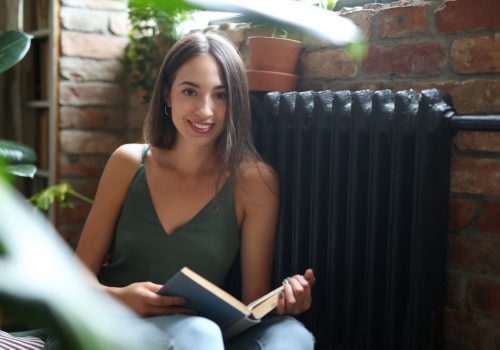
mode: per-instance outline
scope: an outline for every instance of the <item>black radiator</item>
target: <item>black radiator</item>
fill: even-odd
[[[285,277],[313,267],[317,280],[313,293],[313,307],[300,318],[316,336],[316,349],[398,349],[442,349],[443,300],[452,131],[451,118],[454,114],[449,98],[437,90],[393,92],[389,90],[375,91],[360,91],[251,94],[254,137],[258,150],[264,159],[274,166],[280,177],[281,204],[278,229],[274,278],[277,285]]]

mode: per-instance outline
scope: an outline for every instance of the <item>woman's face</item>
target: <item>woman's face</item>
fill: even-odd
[[[163,91],[166,104],[170,106],[172,119],[177,131],[176,143],[183,142],[200,146],[209,145],[214,145],[217,138],[224,129],[227,102],[226,97],[226,89],[221,68],[215,59],[207,54],[201,54],[192,58],[180,67],[177,72],[170,91]]]

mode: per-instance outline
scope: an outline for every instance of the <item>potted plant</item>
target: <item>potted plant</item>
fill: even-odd
[[[276,91],[285,92],[295,90],[298,80],[296,73],[296,68],[300,55],[302,47],[300,41],[286,38],[273,36],[272,37],[260,36],[252,36],[248,38],[249,54],[249,68],[247,71],[247,77],[250,91]]]
[[[273,91],[286,92],[296,90],[298,79],[296,72],[297,65],[302,49],[301,41],[286,38],[288,33],[285,29],[279,29],[285,34],[281,36],[276,36],[277,27],[275,26],[271,37],[261,36],[252,36],[248,38],[249,54],[249,68],[247,71],[247,77],[250,91]],[[332,10],[335,6],[337,0],[320,0],[317,5],[324,10]]]

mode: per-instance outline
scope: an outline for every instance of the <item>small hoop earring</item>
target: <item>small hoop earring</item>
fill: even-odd
[[[164,112],[165,116],[168,116],[166,117],[170,116],[167,109],[167,107],[165,104],[164,108]]]

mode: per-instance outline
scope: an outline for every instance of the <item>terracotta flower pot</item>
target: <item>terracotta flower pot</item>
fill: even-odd
[[[249,89],[253,91],[278,91],[283,92],[292,91],[296,89],[298,78],[295,74],[297,64],[301,50],[301,43],[296,40],[283,38],[254,36],[248,38],[249,50],[249,70],[247,70],[247,77],[249,85]]]
[[[267,92],[272,91],[287,92],[296,90],[298,79],[298,75],[277,72],[254,70],[247,70],[246,74],[250,90],[253,91],[265,91]]]
[[[248,38],[248,42],[250,54],[249,59],[250,69],[254,70],[282,72],[283,73],[294,74],[300,54],[301,48],[301,44],[299,41],[285,38],[267,37],[254,36]]]

